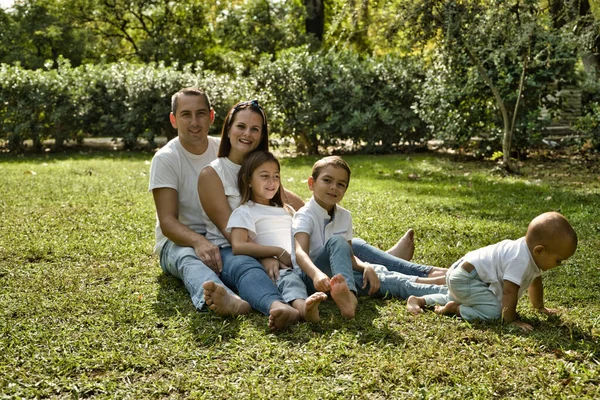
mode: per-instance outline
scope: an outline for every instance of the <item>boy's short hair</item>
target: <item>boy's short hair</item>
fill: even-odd
[[[178,101],[179,97],[184,95],[197,96],[203,96],[209,110],[211,109],[211,104],[207,94],[202,90],[198,88],[193,87],[189,87],[180,90],[171,97],[171,109],[172,113],[176,116],[178,105]]]
[[[328,156],[316,161],[314,165],[313,164],[312,175],[313,179],[317,180],[318,177],[323,169],[328,166],[332,166],[344,169],[348,175],[348,183],[349,185],[351,172],[349,165],[339,156]]]

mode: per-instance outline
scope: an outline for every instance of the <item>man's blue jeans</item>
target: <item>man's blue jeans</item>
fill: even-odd
[[[202,310],[205,305],[203,283],[208,281],[212,281],[223,286],[232,294],[234,293],[224,284],[216,273],[202,262],[191,247],[180,247],[171,241],[167,241],[163,247],[160,254],[160,266],[164,272],[172,275],[181,280],[184,284],[191,297],[192,302],[198,310]]]

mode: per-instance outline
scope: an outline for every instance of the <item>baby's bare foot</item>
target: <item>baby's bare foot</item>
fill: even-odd
[[[411,260],[414,254],[414,233],[413,229],[409,229],[397,243],[391,248],[386,252],[396,257],[409,261]]]
[[[249,304],[236,295],[231,294],[222,286],[212,281],[208,281],[202,284],[204,291],[204,297],[206,304],[210,310],[221,316],[234,316],[246,314],[250,312],[251,308]]]
[[[422,312],[422,308],[426,305],[425,299],[421,298],[423,297],[410,296],[407,300],[407,309],[411,314],[416,315],[420,314]]]
[[[460,304],[456,302],[452,301],[449,302],[443,306],[436,306],[434,311],[438,314],[445,315],[453,314],[451,315],[457,315],[459,314],[459,310]]]
[[[315,323],[320,321],[319,308],[320,303],[327,298],[326,294],[322,292],[316,292],[307,298],[305,302],[304,317],[304,321],[311,322]]]
[[[299,320],[300,316],[298,311],[292,307],[286,304],[277,301],[272,303],[268,322],[269,328],[272,330],[279,330],[284,329],[288,326],[295,323]]]
[[[330,279],[331,286],[331,290],[330,292],[331,296],[337,305],[341,312],[342,316],[349,319],[354,318],[356,312],[357,302],[358,302],[356,296],[350,290],[345,279],[340,273]]]

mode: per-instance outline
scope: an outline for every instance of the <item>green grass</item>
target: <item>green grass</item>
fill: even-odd
[[[204,398],[211,399],[256,398],[294,399],[491,398],[599,398],[600,270],[600,168],[573,162],[532,162],[523,166],[523,176],[507,177],[491,173],[492,163],[459,162],[430,156],[347,156],[354,173],[343,205],[353,212],[356,234],[381,247],[389,248],[408,227],[416,229],[416,261],[447,266],[469,250],[506,238],[522,237],[530,219],[543,211],[560,210],[574,225],[580,237],[580,247],[569,263],[545,275],[546,305],[563,310],[558,318],[551,319],[532,312],[525,297],[519,304],[520,315],[536,329],[528,334],[497,324],[468,323],[429,312],[416,318],[406,314],[404,301],[361,299],[357,319],[344,321],[331,303],[323,305],[321,324],[299,324],[277,335],[267,331],[267,318],[257,313],[231,320],[195,311],[181,282],[163,274],[151,253],[154,242],[154,209],[151,195],[147,191],[150,153],[95,152],[21,157],[0,154],[0,398]],[[315,158],[283,159],[282,174],[286,186],[304,197],[310,196],[305,182]]]

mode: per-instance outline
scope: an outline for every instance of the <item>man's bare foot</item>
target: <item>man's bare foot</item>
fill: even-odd
[[[445,268],[433,267],[429,273],[428,276],[430,278],[441,277],[445,277],[449,269]]]
[[[251,309],[250,304],[239,297],[239,296],[231,294],[222,286],[212,281],[206,281],[202,286],[204,289],[204,296],[205,302],[209,309],[221,316],[234,316],[248,314]]]
[[[358,301],[355,295],[350,290],[345,279],[340,273],[330,279],[331,286],[331,290],[330,292],[331,296],[337,305],[341,312],[342,316],[349,319],[354,318]]]
[[[434,311],[438,314],[445,315],[453,314],[451,315],[460,315],[459,310],[460,304],[454,301],[449,301],[446,305],[442,306],[436,306]]]
[[[280,330],[284,329],[290,325],[299,321],[300,315],[298,311],[292,307],[279,301],[276,301],[271,304],[270,311],[268,322],[269,328],[272,330]]]
[[[411,314],[416,315],[422,313],[422,308],[425,307],[426,303],[424,298],[410,295],[407,301],[407,309]]]
[[[413,229],[409,229],[397,243],[391,248],[386,252],[396,257],[409,261],[411,260],[414,254],[414,233]]]
[[[315,323],[320,321],[319,306],[322,301],[327,299],[327,295],[322,292],[316,292],[307,298],[304,305],[304,313],[301,312],[301,317],[306,321]]]

